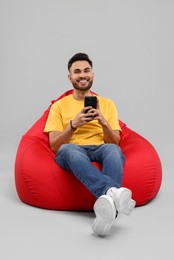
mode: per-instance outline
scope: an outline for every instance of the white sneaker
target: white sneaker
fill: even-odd
[[[121,187],[123,188],[117,188],[113,187],[109,189],[106,194],[112,197],[114,201],[116,208],[116,210],[120,213],[127,214],[125,215],[130,215],[130,214],[132,211],[136,204],[136,202],[135,201],[131,199],[132,195],[132,194],[131,190]]]
[[[101,195],[96,201],[94,205],[94,211],[96,215],[96,217],[92,226],[93,231],[98,235],[101,236],[106,236],[109,232],[112,225],[116,217],[116,210],[113,199],[110,196],[106,195]]]

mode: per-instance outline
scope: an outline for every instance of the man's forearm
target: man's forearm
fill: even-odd
[[[112,130],[112,129],[107,121],[106,123],[102,125],[103,132],[104,136],[104,141],[107,143],[113,143],[119,145],[120,139],[120,135],[119,131],[116,131]]]
[[[64,129],[65,130],[61,132],[55,131],[53,131],[49,133],[49,140],[50,146],[53,152],[56,153],[57,153],[58,150],[62,144],[64,144],[68,143],[72,136],[74,131],[76,130],[72,128],[71,124],[67,124],[69,125]]]

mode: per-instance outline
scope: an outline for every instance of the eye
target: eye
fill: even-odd
[[[74,72],[75,74],[79,74],[80,72],[80,70],[75,70]]]

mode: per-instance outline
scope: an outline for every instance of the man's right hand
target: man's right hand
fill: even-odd
[[[84,125],[85,124],[93,120],[95,120],[94,114],[95,110],[95,109],[90,106],[86,107],[84,107],[81,112],[77,114],[75,118],[71,121],[73,122],[73,127],[77,128]]]

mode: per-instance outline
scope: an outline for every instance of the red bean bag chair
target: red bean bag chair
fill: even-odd
[[[49,107],[35,124],[23,136],[19,144],[16,156],[15,165],[15,182],[18,195],[21,201],[30,205],[42,208],[54,210],[92,210],[96,199],[85,186],[84,186],[76,179],[74,175],[58,166],[54,160],[55,155],[51,150],[49,146],[48,137],[43,131],[50,107]],[[147,203],[155,197],[160,189],[162,177],[162,170],[159,156],[154,148],[148,141],[138,134],[127,127],[124,123],[120,121],[120,125],[122,129],[121,140],[120,145],[122,150],[126,157],[124,169],[123,186],[132,190],[133,198],[136,202],[137,206],[143,205]],[[59,99],[73,92],[70,89],[57,99]],[[100,169],[102,168],[98,163],[94,162],[94,165]],[[56,101],[55,99],[52,103]]]

